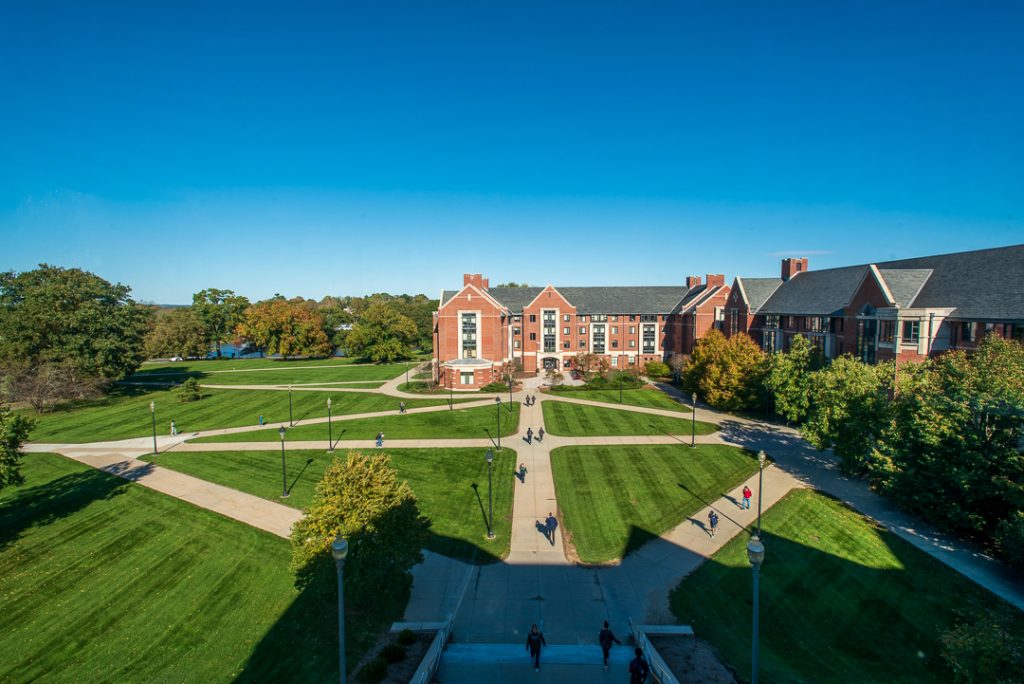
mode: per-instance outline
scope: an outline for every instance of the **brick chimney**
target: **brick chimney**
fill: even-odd
[[[483,278],[482,274],[464,274],[464,286],[471,284],[482,289],[489,289],[489,279]]]
[[[706,283],[709,288],[712,287],[718,286],[720,287],[725,285],[725,279],[724,274],[712,274],[708,273],[710,274],[706,274]]]
[[[808,258],[787,258],[782,260],[781,277],[784,281],[787,281],[797,274],[808,270]]]
[[[701,285],[701,276],[688,276],[686,279],[686,285],[688,289]]]

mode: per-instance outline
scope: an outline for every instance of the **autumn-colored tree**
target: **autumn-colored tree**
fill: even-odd
[[[334,351],[324,329],[324,321],[313,303],[289,301],[279,297],[252,305],[245,311],[242,321],[236,329],[238,335],[269,354],[279,354],[286,358],[294,356],[327,357]]]
[[[185,358],[196,357],[206,358],[209,347],[207,330],[197,313],[191,308],[172,308],[158,310],[153,318],[151,330],[147,333],[144,343],[147,357],[151,358],[181,356]]]
[[[684,374],[684,383],[690,391],[696,391],[703,400],[713,407],[730,411],[755,409],[761,405],[762,385],[766,364],[764,352],[746,335],[735,335],[727,339],[720,331],[713,329],[697,343]]]
[[[573,358],[573,367],[579,371],[585,373],[594,372],[602,376],[609,370],[610,366],[607,356],[586,352],[580,352]]]

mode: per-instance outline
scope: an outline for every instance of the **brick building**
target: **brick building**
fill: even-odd
[[[783,259],[780,278],[736,278],[726,305],[724,331],[728,335],[747,333],[767,352],[786,351],[794,335],[803,334],[830,359],[848,352],[867,362],[920,360],[950,349],[972,349],[987,333],[1021,341],[1024,337],[1024,245],[989,249],[813,271],[808,269],[807,259]]]
[[[692,351],[693,343],[713,327],[719,327],[729,291],[722,274],[708,274],[703,283],[699,276],[688,277],[685,286],[643,287],[490,287],[487,279],[478,274],[465,274],[462,290],[443,292],[434,320],[434,377],[438,382],[459,389],[474,389],[503,378],[511,367],[531,374],[548,369],[568,370],[578,353],[593,353],[607,358],[611,368],[626,368]]]

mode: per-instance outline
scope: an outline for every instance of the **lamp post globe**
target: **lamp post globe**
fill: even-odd
[[[287,487],[287,478],[285,452],[285,442],[286,430],[283,426],[279,428],[279,432],[281,443],[282,478],[282,493],[281,498],[287,498],[289,494]]]
[[[331,552],[336,564],[338,588],[339,662],[339,679],[341,684],[345,684],[346,677],[345,668],[345,650],[344,617],[343,576],[343,568],[348,549],[348,541],[339,535],[331,544]]]
[[[495,536],[493,530],[493,508],[492,485],[492,475],[494,455],[493,449],[487,449],[485,456],[488,468],[488,499],[489,503],[488,508],[489,512],[488,517],[488,538],[492,540]]]
[[[752,567],[753,575],[753,610],[752,629],[753,633],[752,646],[752,663],[751,680],[752,684],[758,684],[759,666],[759,571],[765,555],[765,549],[758,535],[754,535],[747,544],[747,555]]]

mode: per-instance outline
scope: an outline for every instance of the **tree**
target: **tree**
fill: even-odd
[[[201,400],[202,396],[201,386],[198,380],[192,376],[182,383],[178,390],[178,400],[184,403]]]
[[[346,338],[346,348],[350,355],[371,359],[376,362],[389,362],[410,357],[412,350],[412,346],[419,334],[415,322],[400,312],[392,303],[377,301],[369,305],[359,316]]]
[[[729,411],[754,409],[760,405],[761,394],[766,362],[764,353],[747,335],[735,335],[727,339],[720,331],[713,329],[697,343],[684,375],[684,383],[689,390],[698,392],[702,399],[712,406]]]
[[[806,421],[802,427],[802,435],[817,449],[830,449],[841,459],[846,472],[866,473],[875,460],[878,441],[890,415],[889,382],[892,376],[892,366],[887,364],[869,365],[846,355],[836,359],[828,366],[812,374],[809,384],[809,407]]]
[[[556,369],[552,368],[546,371],[546,376],[549,382],[552,387],[556,387],[561,384],[564,379],[564,375]]]
[[[790,422],[798,423],[804,419],[809,409],[809,386],[812,372],[822,365],[821,352],[802,335],[797,335],[792,338],[788,352],[769,355],[764,384],[766,390],[772,398],[775,412]]]
[[[35,421],[15,413],[7,406],[0,404],[0,490],[7,486],[17,485],[25,481],[20,471],[21,459],[21,447],[35,425]]]
[[[573,367],[583,373],[587,373],[594,372],[602,376],[609,370],[610,364],[606,356],[587,352],[579,352],[573,360]]]
[[[286,358],[294,356],[327,357],[334,351],[324,330],[324,321],[313,303],[287,301],[283,299],[272,299],[249,306],[236,330],[238,335],[270,354],[279,354]]]
[[[217,357],[221,357],[221,345],[230,339],[238,325],[241,323],[250,303],[246,297],[237,295],[231,290],[224,290],[213,288],[209,288],[194,294],[193,299],[192,309],[202,322],[205,328],[209,345],[216,347]]]
[[[344,536],[349,542],[349,553],[345,563],[345,599],[356,606],[367,606],[400,587],[408,587],[411,581],[410,568],[422,560],[422,549],[430,522],[420,514],[415,497],[407,482],[399,480],[388,456],[381,454],[369,456],[353,451],[344,460],[336,456],[316,487],[313,502],[306,516],[294,525],[291,536],[292,564],[299,586],[330,587],[335,573],[329,547],[337,536]]]
[[[94,398],[102,394],[103,380],[85,375],[70,362],[53,362],[33,366],[26,362],[9,364],[4,367],[4,373],[0,390],[0,395],[12,401],[23,401],[28,403],[38,412],[50,411],[56,404],[66,401]]]
[[[1024,641],[1019,630],[1018,619],[1006,610],[994,611],[978,608],[962,612],[958,624],[942,633],[940,640],[942,644],[941,655],[952,672],[955,681],[970,684],[1007,684],[1019,680],[1021,670],[1024,665]]]
[[[659,361],[648,361],[644,367],[644,374],[648,377],[664,377],[669,375],[670,369],[666,363]]]
[[[668,364],[672,371],[675,382],[679,382],[682,377],[682,372],[689,362],[689,357],[684,354],[674,352],[669,356]]]
[[[15,365],[24,373],[37,374],[54,365],[67,366],[74,378],[91,379],[103,383],[119,379],[136,370],[144,358],[143,342],[149,313],[130,298],[130,287],[112,284],[93,274],[79,269],[68,269],[42,264],[35,270],[18,273],[12,271],[0,274],[0,364],[6,370]]]
[[[181,356],[185,358],[196,357],[205,357],[209,348],[209,334],[196,311],[190,308],[160,309],[155,315],[151,328],[145,339],[145,349],[147,357],[152,358]]]

